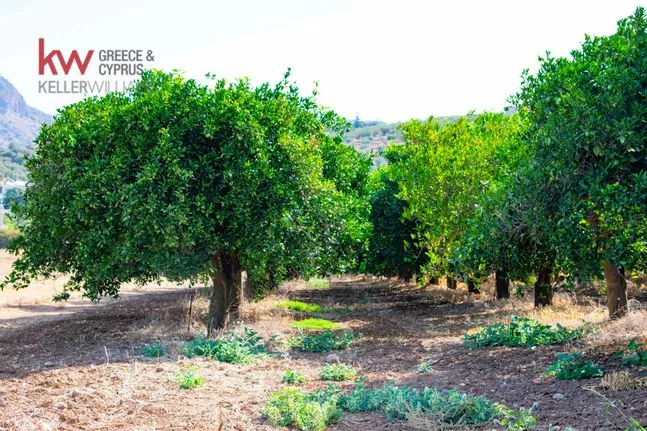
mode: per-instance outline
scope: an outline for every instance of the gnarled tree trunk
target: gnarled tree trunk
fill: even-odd
[[[468,292],[471,293],[477,294],[480,293],[480,289],[479,287],[474,280],[470,278],[467,281]]]
[[[507,271],[501,269],[497,269],[495,273],[496,298],[499,299],[510,298],[509,281]]]
[[[619,318],[627,314],[627,303],[626,280],[623,273],[615,265],[608,261],[604,261],[604,273],[606,285],[608,304],[609,316],[613,319]]]
[[[537,279],[535,285],[535,291],[534,295],[535,303],[535,307],[542,306],[547,306],[551,304],[553,295],[551,283],[551,266],[546,266],[541,268],[537,274]]]
[[[224,250],[220,250],[212,257],[213,269],[211,274],[212,282],[212,290],[210,300],[207,325],[207,330],[209,336],[214,330],[224,328],[227,324],[231,314],[236,312],[240,301],[242,268],[238,259],[234,252]]]
[[[446,280],[448,290],[449,289],[455,290],[457,287],[457,280],[453,278],[448,276]]]

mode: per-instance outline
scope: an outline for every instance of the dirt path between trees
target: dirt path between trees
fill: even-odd
[[[101,306],[78,305],[62,313],[43,304],[11,314],[0,308],[0,430],[220,430],[276,430],[258,413],[268,395],[283,385],[279,381],[286,368],[302,371],[309,380],[303,387],[309,390],[327,385],[316,378],[328,355],[323,353],[278,352],[249,365],[231,365],[198,358],[186,359],[179,353],[184,339],[204,329],[200,320],[206,310],[206,301],[197,289],[165,288],[155,291],[142,290]],[[423,289],[386,280],[364,280],[360,278],[345,278],[333,281],[328,289],[311,289],[301,282],[288,283],[271,296],[242,310],[245,323],[267,338],[274,335],[285,337],[294,332],[289,323],[303,316],[273,307],[277,300],[286,298],[345,308],[345,312],[322,315],[364,335],[362,339],[347,350],[336,352],[340,361],[354,364],[373,386],[392,380],[399,385],[456,389],[517,408],[535,406],[540,430],[562,430],[569,425],[579,430],[624,430],[629,422],[609,402],[641,423],[647,423],[647,399],[644,389],[604,393],[608,400],[582,388],[597,381],[562,382],[543,376],[555,353],[575,349],[589,351],[602,366],[610,363],[609,355],[627,340],[609,342],[603,337],[574,346],[541,346],[534,349],[501,348],[470,350],[461,344],[464,331],[517,314],[531,314],[529,302],[517,301],[499,303],[465,294],[440,288]],[[378,414],[344,414],[336,430],[388,430],[411,429],[406,423],[390,423]],[[563,315],[566,324],[601,314],[595,306],[572,306],[540,315],[544,320]],[[195,366],[205,383],[191,391],[178,389],[173,380],[175,372]],[[146,343],[161,343],[169,353],[163,358],[149,359],[139,356],[139,348]],[[422,359],[434,362],[432,373],[420,373],[416,370]],[[189,322],[189,305],[194,294],[192,317]],[[473,429],[497,429],[496,424]],[[352,383],[341,383],[342,388],[352,387]]]

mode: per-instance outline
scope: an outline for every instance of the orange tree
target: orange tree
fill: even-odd
[[[3,286],[25,287],[33,277],[64,273],[71,277],[58,299],[67,299],[70,290],[82,290],[89,299],[118,295],[120,285],[126,281],[149,282],[163,277],[173,280],[212,279],[208,328],[224,326],[241,290],[241,271],[247,270],[251,279],[262,285],[272,285],[289,276],[341,270],[357,266],[358,246],[366,243],[366,210],[358,202],[370,161],[343,146],[340,136],[348,123],[332,112],[319,107],[313,97],[300,97],[297,88],[285,79],[275,86],[265,84],[254,88],[245,80],[229,83],[219,79],[214,86],[201,85],[176,74],[150,71],[126,94],[110,94],[100,98],[90,98],[62,109],[51,124],[41,130],[35,155],[27,163],[29,182],[23,205],[16,209],[22,235],[10,247],[19,257]]]
[[[633,16],[619,21],[616,34],[604,37],[587,37],[579,50],[572,51],[570,58],[554,58],[549,55],[541,60],[539,71],[534,75],[525,73],[521,91],[515,101],[530,124],[525,138],[533,145],[533,165],[539,178],[535,183],[550,200],[542,203],[554,206],[546,223],[552,227],[548,239],[556,252],[556,261],[567,274],[582,279],[590,279],[605,275],[609,312],[612,318],[625,314],[627,307],[625,272],[631,270],[646,270],[647,264],[647,42],[645,8],[638,8]]]

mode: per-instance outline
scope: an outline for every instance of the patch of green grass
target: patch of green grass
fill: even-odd
[[[183,350],[184,355],[188,357],[201,356],[207,357],[221,362],[234,363],[251,363],[255,357],[265,353],[266,347],[262,338],[254,331],[248,328],[244,328],[243,334],[231,333],[220,339],[197,338],[184,345]]]
[[[308,318],[293,323],[292,327],[303,330],[316,331],[337,329],[341,326],[339,324],[326,319],[316,318]]]
[[[286,300],[284,301],[280,301],[275,305],[279,308],[287,309],[300,312],[309,313],[318,313],[325,312],[326,308],[318,304],[312,304],[294,300]]]
[[[338,381],[351,380],[355,378],[357,373],[355,369],[349,365],[343,364],[332,364],[323,367],[319,375],[322,380],[331,381]]]
[[[613,360],[614,359],[622,358],[621,365],[626,366],[633,366],[642,367],[647,366],[647,350],[643,349],[644,345],[643,343],[639,343],[633,338],[628,345],[626,349],[621,350],[612,356]]]
[[[492,346],[529,347],[540,345],[546,345],[559,344],[579,338],[583,337],[586,333],[587,328],[583,326],[573,330],[570,330],[558,324],[555,328],[532,319],[517,316],[513,316],[509,324],[497,322],[487,326],[482,330],[474,334],[464,334],[465,343],[468,347],[473,348]]]
[[[153,358],[157,357],[161,357],[165,355],[165,352],[163,348],[160,344],[150,344],[152,345],[147,345],[143,346],[140,350],[140,354],[145,357]]]
[[[260,412],[275,425],[284,427],[291,426],[303,431],[321,431],[326,429],[330,425],[337,422],[341,416],[342,412],[337,405],[337,396],[329,396],[327,400],[322,399],[315,394],[310,394],[295,387],[285,387],[270,395],[265,406]]]
[[[342,350],[347,348],[357,339],[355,335],[352,331],[344,331],[341,335],[337,335],[330,330],[324,330],[324,331],[313,333],[309,333],[302,331],[289,340],[291,346],[299,350],[307,352],[328,352],[334,350]]]
[[[306,379],[300,371],[295,371],[288,369],[286,369],[282,377],[281,382],[281,383],[296,384],[305,383]]]
[[[175,383],[178,384],[181,389],[193,389],[200,386],[203,382],[203,378],[196,374],[197,369],[194,368],[183,371],[177,372],[174,377]]]
[[[566,353],[556,354],[557,360],[551,364],[547,370],[546,375],[553,376],[553,375],[559,380],[576,380],[604,376],[604,371],[599,366],[590,360],[586,360],[582,359],[582,353],[577,352],[575,353]]]
[[[328,280],[321,278],[317,278],[315,277],[305,281],[305,283],[308,288],[315,289],[325,289],[329,287],[330,283]]]
[[[418,365],[417,370],[420,373],[425,373],[432,372],[433,370],[432,364],[431,361],[423,361]]]

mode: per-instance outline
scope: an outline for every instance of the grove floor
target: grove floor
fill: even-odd
[[[316,376],[329,358],[327,353],[303,353],[287,350],[281,341],[270,346],[275,353],[250,365],[231,365],[198,358],[186,359],[179,353],[183,342],[204,328],[201,322],[207,304],[199,289],[167,286],[138,291],[106,304],[61,309],[43,299],[35,303],[0,302],[0,430],[276,430],[258,413],[269,394],[283,385],[279,382],[285,369],[300,370],[309,378],[306,389],[326,386]],[[304,316],[274,307],[277,300],[288,298],[343,308],[342,312],[320,315],[364,334],[362,339],[345,351],[335,352],[341,362],[354,364],[373,386],[389,381],[416,387],[454,388],[517,408],[535,406],[540,430],[556,430],[571,426],[579,430],[625,430],[630,417],[647,424],[647,391],[594,392],[585,388],[597,385],[597,380],[561,382],[543,375],[557,352],[576,350],[585,351],[604,366],[617,366],[609,357],[632,337],[646,337],[647,313],[639,310],[620,322],[604,322],[604,309],[592,302],[577,306],[572,299],[558,299],[555,307],[537,312],[522,300],[493,301],[487,292],[472,298],[462,291],[451,291],[438,287],[423,289],[393,281],[347,277],[334,280],[327,289],[312,289],[302,282],[289,282],[263,301],[245,306],[242,315],[244,322],[265,337],[285,338],[294,332],[289,323]],[[543,346],[532,349],[499,348],[470,350],[461,344],[464,332],[496,320],[507,319],[513,314],[528,315],[548,323],[558,321],[573,327],[583,319],[598,323],[602,329],[599,333],[577,345]],[[378,414],[345,414],[335,430],[390,430],[411,429],[411,423],[390,423]],[[172,380],[175,372],[196,366],[205,383],[195,390],[180,390]],[[162,358],[149,360],[138,355],[141,345],[160,342],[170,354]],[[432,373],[417,373],[417,365],[425,359],[434,362]],[[498,429],[493,424],[478,429]]]

